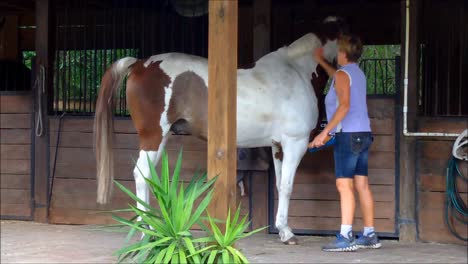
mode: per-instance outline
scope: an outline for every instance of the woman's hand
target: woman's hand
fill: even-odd
[[[327,132],[323,131],[321,133],[314,138],[312,142],[309,143],[308,148],[319,147],[323,146],[326,142],[329,136]]]
[[[320,48],[315,49],[313,56],[316,61],[319,62],[323,61],[324,59],[324,50],[321,46]]]

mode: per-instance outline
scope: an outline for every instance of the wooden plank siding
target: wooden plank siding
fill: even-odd
[[[32,108],[31,95],[26,94],[24,95],[4,95],[0,96],[0,181],[1,200],[0,198],[1,211],[0,215],[2,219],[7,218],[27,219],[31,217],[32,210],[31,205],[31,128]]]
[[[126,208],[129,203],[135,203],[115,186],[113,195],[110,204],[104,206],[96,204],[96,182],[95,177],[96,169],[93,148],[93,120],[89,118],[64,117],[62,120],[60,132],[60,140],[57,145],[59,118],[50,118],[50,163],[51,173],[55,169],[55,173],[51,204],[49,212],[49,222],[56,224],[105,224],[116,223],[112,219],[110,214],[103,211]],[[116,132],[115,136],[116,142],[114,150],[115,166],[115,179],[131,190],[135,190],[133,172],[134,164],[133,160],[138,158],[138,139],[130,119],[117,119],[115,124]],[[165,149],[168,151],[170,170],[174,168],[179,151],[183,146],[183,156],[181,178],[184,182],[188,182],[197,170],[202,172],[206,171],[206,165],[207,147],[206,142],[190,136],[171,136]],[[254,203],[253,227],[258,227],[266,225],[267,213],[267,173],[258,171],[254,173],[251,187],[246,180],[246,189],[252,188]],[[245,215],[248,211],[248,196],[240,197],[240,191],[237,191],[237,201],[242,203],[241,215]],[[54,164],[56,148],[58,153],[57,159]],[[152,197],[151,204],[155,206],[156,202]],[[160,165],[156,169],[160,172]]]
[[[335,183],[333,149],[329,148],[313,153],[306,153],[299,166],[296,176],[290,203],[289,216],[290,226],[294,229],[311,233],[331,232],[340,228],[340,216],[339,195]],[[395,162],[396,154],[395,149],[394,100],[390,98],[369,98],[368,103],[371,125],[374,136],[374,141],[370,148],[369,163],[369,178],[370,186],[374,196],[375,204],[375,227],[378,232],[395,234],[396,196],[395,188],[396,176]],[[356,194],[356,210],[353,228],[356,232],[362,230],[362,218],[359,206],[358,196]],[[274,206],[276,215],[277,197],[276,186],[274,192]]]
[[[58,119],[50,119],[51,171],[55,168],[55,179],[50,212],[50,222],[63,224],[112,223],[110,215],[98,214],[104,210],[123,208],[130,201],[116,188],[110,205],[100,206],[96,204],[95,165],[93,149],[92,118],[63,117],[61,129],[57,160],[54,165],[55,152],[58,133]],[[308,153],[302,161],[296,176],[289,218],[292,228],[306,230],[333,230],[339,226],[338,195],[336,190],[333,168],[333,155],[331,150],[326,150],[316,153]],[[395,232],[395,142],[393,113],[393,103],[391,99],[371,99],[369,103],[371,110],[372,124],[375,135],[375,141],[371,148],[369,167],[369,178],[376,202],[376,227],[381,232]],[[116,130],[115,159],[115,179],[134,190],[133,169],[133,159],[138,158],[138,141],[131,121],[126,119],[117,119],[115,125]],[[173,168],[179,150],[183,145],[183,168],[181,178],[187,182],[198,167],[202,171],[206,170],[207,145],[204,141],[188,136],[171,136],[167,145],[171,168]],[[251,187],[246,180],[246,190],[252,190],[252,215],[254,228],[267,225],[268,203],[268,173],[264,171],[256,171],[253,176]],[[237,201],[242,203],[242,214],[248,213],[248,197],[240,197],[237,190]],[[355,228],[360,228],[361,220],[358,206]]]
[[[419,240],[426,242],[454,243],[467,245],[467,243],[460,240],[451,234],[444,219],[445,212],[446,190],[446,171],[448,162],[452,155],[453,140],[442,139],[434,140],[428,139],[418,140],[416,158],[417,156],[417,200],[418,236]],[[468,204],[468,185],[463,180],[459,179],[457,183],[458,189],[465,204]],[[468,237],[466,226],[451,217],[451,220],[454,225],[457,232],[464,237]],[[468,174],[468,163],[463,161],[458,161],[459,168],[465,178]]]

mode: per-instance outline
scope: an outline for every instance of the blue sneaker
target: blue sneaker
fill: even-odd
[[[339,233],[336,236],[336,240],[327,245],[323,247],[322,248],[323,251],[334,252],[353,252],[357,250],[358,248],[354,238],[353,239],[352,234],[350,231],[348,235],[349,239],[345,237]]]
[[[375,232],[372,232],[365,236],[362,234],[356,239],[356,243],[358,248],[362,248],[375,249],[381,248],[382,245],[381,244]]]

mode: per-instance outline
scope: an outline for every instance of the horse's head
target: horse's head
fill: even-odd
[[[347,23],[340,17],[329,16],[322,21],[321,25],[317,31],[313,33],[308,33],[287,46],[287,53],[288,57],[307,72],[315,72],[317,64],[313,59],[313,52],[316,48],[323,47],[324,49],[324,57],[332,64],[336,59],[338,50],[337,41],[340,36],[348,31]]]
[[[344,19],[340,17],[332,16],[327,16],[322,22],[322,24],[318,33],[322,43],[324,50],[324,56],[328,61],[332,63],[336,63],[336,59],[338,50],[337,43],[338,38],[343,34],[348,33],[349,30],[348,25]]]

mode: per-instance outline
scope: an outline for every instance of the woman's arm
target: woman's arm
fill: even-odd
[[[330,121],[320,134],[315,137],[313,141],[309,144],[309,148],[314,147],[319,147],[324,145],[327,137],[331,130],[339,124],[344,118],[348,112],[350,107],[350,80],[347,74],[341,71],[337,71],[335,77],[335,90],[337,94],[339,104],[337,109]]]

